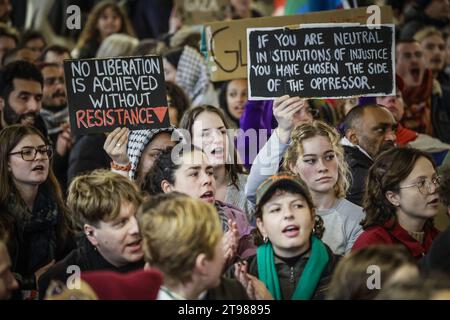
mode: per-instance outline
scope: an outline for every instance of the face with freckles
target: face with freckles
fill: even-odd
[[[328,137],[318,135],[313,137],[303,140],[302,145],[303,152],[299,157],[297,163],[291,170],[302,178],[312,192],[326,193],[333,190],[338,180],[338,161],[332,145]]]

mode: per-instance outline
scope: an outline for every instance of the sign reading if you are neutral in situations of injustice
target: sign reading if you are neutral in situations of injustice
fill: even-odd
[[[161,56],[145,56],[143,57],[130,57],[95,59],[65,60],[64,65],[71,129],[76,134],[87,134],[113,131],[115,127],[126,127],[133,130],[138,129],[147,129],[165,127],[169,126],[169,119],[163,66]]]
[[[372,26],[349,24],[307,24],[295,29],[286,27],[280,28],[257,28],[247,29],[248,86],[249,90],[249,100],[258,100],[271,99],[285,95],[298,96],[308,98],[338,98],[356,96],[369,96],[390,95],[395,92],[394,39],[394,25],[386,25]]]

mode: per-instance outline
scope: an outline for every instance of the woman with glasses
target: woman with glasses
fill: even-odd
[[[12,125],[0,131],[0,235],[6,235],[6,241],[11,258],[12,271],[18,275],[17,279],[22,290],[34,290],[38,279],[55,261],[64,257],[74,246],[67,209],[64,203],[60,188],[52,171],[50,161],[53,154],[53,149],[39,131],[33,127],[20,125]]]
[[[439,232],[433,225],[433,219],[438,212],[439,200],[438,190],[439,179],[433,159],[427,154],[416,149],[408,148],[394,148],[380,154],[370,169],[366,183],[364,202],[365,218],[362,222],[364,232],[358,237],[352,250],[355,250],[377,244],[401,244],[405,246],[413,257],[418,259],[427,253],[433,240]]]

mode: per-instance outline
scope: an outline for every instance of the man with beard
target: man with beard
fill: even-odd
[[[15,124],[32,125],[42,132],[45,137],[48,137],[48,132],[46,124],[43,118],[40,114],[42,108],[43,90],[44,79],[40,71],[34,64],[24,61],[15,61],[5,66],[0,72],[0,129]],[[56,151],[53,163],[54,169],[58,179],[64,189],[67,172],[67,156],[67,151],[70,147],[71,143],[70,132],[68,128],[58,133],[52,139]]]
[[[5,66],[0,73],[0,108],[1,114],[0,129],[15,124],[22,124],[35,126],[47,136],[45,124],[39,114],[42,104],[42,98],[43,78],[41,72],[31,63],[24,61],[16,61]]]
[[[66,95],[63,70],[57,63],[43,63],[39,66],[42,73],[44,81],[43,89],[42,106],[41,114],[46,124],[50,138],[56,147],[56,151],[60,157],[59,161],[54,166],[55,174],[64,190],[67,183],[67,175],[69,154],[73,142],[70,130],[68,108],[66,104]]]
[[[405,84],[402,90],[403,98],[406,104],[404,118],[403,116],[402,123],[406,128],[435,137],[446,143],[450,143],[450,111],[448,107],[450,104],[450,89],[444,86],[441,86],[437,80],[433,78],[432,71],[425,68],[425,61],[421,45],[416,40],[404,40],[396,43],[396,71]]]
[[[344,136],[341,140],[345,153],[345,158],[351,172],[351,184],[346,199],[362,207],[362,203],[365,187],[365,181],[370,167],[373,163],[377,155],[388,148],[393,147],[396,137],[395,131],[396,127],[396,121],[390,112],[383,106],[375,104],[354,107],[346,116],[344,120]]]

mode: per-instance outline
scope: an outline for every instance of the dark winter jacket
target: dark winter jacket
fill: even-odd
[[[363,198],[365,189],[365,181],[368,174],[368,171],[373,162],[374,161],[358,149],[359,148],[344,145],[345,159],[349,167],[351,174],[351,184],[349,189],[347,193],[346,199],[362,207]]]
[[[59,260],[63,258],[75,247],[75,243],[72,237],[72,233],[68,229],[68,223],[60,210],[51,194],[46,187],[41,186],[34,204],[33,213],[22,206],[15,196],[11,196],[7,204],[0,204],[0,234],[9,234],[7,243],[12,265],[11,269],[19,283],[20,290],[36,290],[35,272],[40,268],[48,264],[53,260]]]
[[[143,268],[144,266],[144,261],[142,260],[138,262],[132,263],[120,268],[115,267],[103,258],[103,257],[89,241],[84,235],[80,240],[78,248],[71,251],[65,258],[54,265],[45,273],[40,277],[38,285],[40,298],[44,297],[51,280],[57,280],[66,283],[67,279],[76,272],[72,269],[69,269],[69,266],[77,266],[81,272],[85,271],[106,270],[120,272],[122,273]]]
[[[68,174],[68,183],[70,184],[73,178],[80,174],[95,170],[96,169],[109,169],[111,160],[107,153],[104,151],[103,147],[106,137],[104,134],[93,134],[91,135],[78,136],[70,154]]]
[[[431,103],[432,107],[431,112],[431,119],[433,127],[434,136],[442,141],[446,143],[450,143],[450,88],[445,86],[441,86],[440,92],[433,92],[431,99]]]

